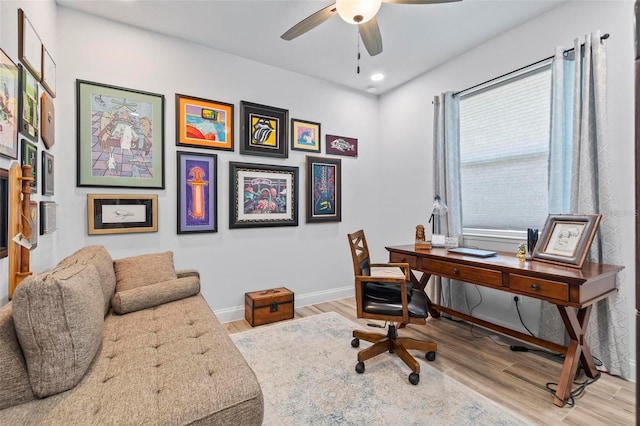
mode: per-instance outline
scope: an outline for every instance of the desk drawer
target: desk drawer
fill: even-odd
[[[416,256],[404,254],[403,253],[391,252],[390,255],[390,263],[408,263],[411,269],[418,269],[418,261]]]
[[[478,267],[456,264],[448,262],[426,259],[422,259],[422,269],[427,270],[432,274],[455,279],[461,281],[489,286],[502,286],[502,276],[501,272]]]
[[[551,298],[563,301],[569,301],[569,288],[568,284],[560,282],[541,279],[515,274],[511,274],[509,278],[509,288],[515,290],[527,293],[533,297],[539,297]]]

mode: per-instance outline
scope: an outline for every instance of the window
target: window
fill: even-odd
[[[461,187],[463,226],[466,234],[471,229],[523,231],[530,227],[544,224],[548,214],[548,168],[551,96],[551,65],[547,63],[534,70],[526,70],[518,75],[481,88],[472,93],[460,95],[460,125]]]

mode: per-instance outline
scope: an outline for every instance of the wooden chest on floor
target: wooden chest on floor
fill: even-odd
[[[245,293],[245,318],[252,326],[256,326],[293,318],[294,314],[294,293],[284,287]]]

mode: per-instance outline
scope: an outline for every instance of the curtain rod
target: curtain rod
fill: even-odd
[[[458,96],[463,93],[492,82],[503,78],[528,68],[550,60],[554,58],[554,55],[553,55],[546,58],[539,60],[527,65],[488,80],[454,93],[453,96]],[[601,40],[605,40],[610,37],[610,33],[604,33],[600,38]],[[570,48],[565,50],[565,54],[569,52],[574,51],[574,48]],[[584,43],[581,45],[584,46]]]

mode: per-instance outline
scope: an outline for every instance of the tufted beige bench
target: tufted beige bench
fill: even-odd
[[[13,392],[19,403],[0,410],[0,425],[44,424],[49,425],[91,424],[110,425],[234,425],[260,425],[263,418],[263,400],[261,390],[254,374],[213,313],[200,293],[194,295],[121,315],[110,312],[104,319],[102,326],[102,342],[95,357],[77,385],[68,390],[45,397],[39,398],[20,388],[20,375],[28,377],[28,371],[17,371],[19,366],[26,367],[14,329],[11,303],[0,309],[0,360],[4,368],[13,366],[13,375],[0,371],[0,377],[7,386],[0,386],[0,404],[9,397],[2,392]]]

